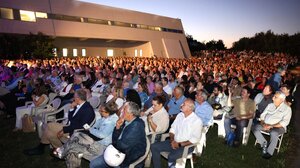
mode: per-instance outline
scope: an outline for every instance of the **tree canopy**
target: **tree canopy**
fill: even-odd
[[[194,39],[192,35],[186,35],[187,40],[190,50],[192,54],[192,55],[196,55],[199,51],[204,50],[225,50],[226,48],[224,44],[223,40],[217,40],[219,41],[212,40],[206,43],[204,42],[200,42]]]
[[[11,34],[0,34],[0,56],[3,58],[9,59],[24,58],[28,59],[35,58],[39,58],[41,59],[53,56],[53,47],[54,49],[53,41],[54,39],[40,32],[38,34],[34,34],[30,33],[29,35]]]
[[[261,52],[280,52],[287,53],[300,56],[300,33],[297,33],[293,35],[283,34],[275,34],[270,30],[266,31],[268,32],[263,32],[257,33],[252,37],[245,37],[233,43],[233,45],[232,49],[235,50],[239,51],[244,50],[251,50]]]

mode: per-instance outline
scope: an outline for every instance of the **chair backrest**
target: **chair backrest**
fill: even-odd
[[[144,155],[142,156],[137,160],[133,163],[132,162],[129,166],[129,168],[133,168],[137,165],[145,160],[150,150],[150,144],[151,146],[150,141],[148,137],[146,137],[146,150]]]
[[[70,108],[70,103],[67,104],[62,107],[63,108],[64,116],[63,118],[68,118],[68,116]],[[69,121],[67,120],[65,120],[64,119],[63,124],[65,124]]]
[[[194,154],[195,152],[198,156],[202,154],[203,148],[204,147],[206,146],[206,135],[210,127],[206,126],[203,126],[201,132],[201,138],[199,142],[194,150]]]
[[[39,107],[47,105],[48,101],[49,103],[50,101],[49,97],[45,96],[45,100],[39,105]]]
[[[58,95],[55,93],[51,93],[53,92],[49,93],[49,97],[48,95],[49,99],[49,102],[53,102],[51,101]]]
[[[87,100],[91,105],[94,109],[98,107],[100,103],[100,98],[99,98],[95,96],[92,97]]]
[[[55,110],[57,110],[61,104],[61,99],[59,98],[55,98],[54,101],[53,99],[51,103],[50,103]]]

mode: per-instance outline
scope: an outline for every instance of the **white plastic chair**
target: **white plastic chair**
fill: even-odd
[[[201,156],[202,152],[204,147],[206,147],[206,135],[210,127],[211,126],[204,126],[202,129],[201,137],[200,142],[196,147],[194,151],[192,152],[198,156]]]
[[[223,117],[219,120],[215,120],[214,118],[213,123],[218,125],[218,136],[224,138],[225,138],[225,133],[226,135],[225,131],[224,122],[226,113],[223,113],[222,116]]]
[[[42,107],[39,107],[39,108],[42,112],[40,117],[40,115],[36,117],[35,122],[37,125],[38,134],[40,138],[41,138],[43,130],[42,128],[43,124],[43,115],[44,115],[43,113],[47,113],[52,112],[56,110],[57,110],[61,103],[61,99],[59,98],[55,98],[57,99],[51,100],[53,101],[48,104]],[[44,112],[43,111],[44,109]],[[36,115],[36,112],[35,113]]]
[[[101,98],[97,97],[94,96],[90,98],[86,101],[90,103],[90,105],[94,108],[92,109],[96,109],[100,104],[100,99]]]
[[[57,93],[55,93],[51,92],[50,94],[49,92],[48,98],[49,96],[49,101],[50,103],[53,99],[54,101],[54,99],[57,95]]]
[[[152,155],[150,150],[145,161],[145,167],[150,167],[151,163],[151,161]],[[157,133],[155,132],[151,132],[148,136],[150,139],[150,145],[154,143],[156,138]]]
[[[189,158],[190,162],[191,168],[194,168],[193,161],[193,153],[194,153],[199,156],[201,155],[203,150],[203,146],[206,146],[206,133],[208,132],[209,128],[209,126],[205,126],[207,127],[202,127],[201,133],[201,137],[199,142],[189,145],[184,147],[184,151],[183,152],[182,157],[176,160],[176,164],[175,167],[178,168],[185,168],[186,162]],[[169,138],[169,133],[165,133],[167,134],[162,134],[161,141],[164,141],[168,136]],[[161,155],[165,158],[167,159],[169,154],[169,152],[161,152]],[[192,148],[190,147],[195,147],[193,152],[189,153],[188,152],[189,148]]]
[[[67,121],[66,120],[68,119],[68,115],[70,108],[70,103],[69,103],[65,105],[57,110],[56,110],[52,112],[44,113],[43,119],[43,123],[45,124],[49,122],[52,122],[65,121],[66,124]],[[62,118],[56,119],[55,115],[60,112],[63,111],[64,113],[64,117]]]
[[[283,137],[284,134],[281,134],[279,135],[277,140],[280,142],[276,144],[278,145],[275,147],[275,151],[276,149],[278,154],[280,152],[280,148],[282,143]],[[261,131],[262,134],[270,136],[270,133],[263,131]],[[254,146],[256,146],[256,145],[258,142],[256,139]]]
[[[243,145],[247,145],[251,131],[251,128],[253,123],[253,119],[249,119],[248,126],[243,128],[243,134],[242,143]]]
[[[89,127],[91,127],[95,124],[96,120],[96,116],[91,123],[90,122]],[[76,129],[75,128],[74,133],[77,132],[85,130],[84,128],[80,129]]]
[[[185,146],[184,149],[182,156],[182,157],[176,160],[176,164],[175,167],[178,168],[185,168],[187,158],[188,159],[190,160],[191,168],[194,168],[193,164],[192,153],[188,154],[188,149],[191,147],[195,147],[198,145],[196,144],[190,144],[192,145]],[[169,133],[165,133],[167,134],[162,134],[161,141],[165,141],[166,138],[169,137]],[[169,152],[161,152],[160,154],[165,158],[167,159],[169,154]]]
[[[148,155],[148,154],[150,150],[150,144],[151,146],[150,141],[147,136],[146,138],[146,150],[144,155],[142,156],[137,160],[129,165],[129,168],[135,168],[135,166],[139,164],[145,160]]]

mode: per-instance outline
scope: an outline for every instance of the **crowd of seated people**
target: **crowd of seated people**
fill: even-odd
[[[91,167],[105,165],[102,154],[109,141],[120,151],[134,157],[134,159],[126,157],[123,166],[127,166],[142,155],[144,150],[132,147],[136,145],[144,148],[146,144],[145,137],[153,132],[160,134],[170,131],[171,138],[169,142],[171,146],[164,144],[155,144],[151,149],[155,157],[159,157],[157,153],[163,149],[174,152],[174,156],[169,160],[170,167],[179,156],[183,147],[199,140],[200,135],[187,131],[183,135],[181,131],[188,128],[181,128],[185,118],[195,121],[191,128],[208,127],[212,125],[214,120],[219,120],[225,117],[224,124],[226,132],[225,142],[231,132],[231,125],[236,125],[235,134],[235,143],[237,147],[241,140],[242,133],[241,129],[248,124],[249,118],[254,120],[253,132],[264,149],[266,140],[261,137],[258,130],[276,131],[276,136],[285,131],[290,119],[290,108],[293,104],[294,100],[292,92],[296,83],[294,78],[287,69],[298,62],[297,58],[281,53],[270,55],[265,53],[221,51],[203,52],[201,56],[196,58],[179,59],[121,57],[104,57],[56,58],[41,60],[2,60],[0,68],[0,108],[5,111],[8,118],[16,118],[16,127],[14,131],[22,130],[21,118],[33,107],[24,107],[25,101],[33,100],[33,106],[38,106],[48,101],[50,92],[54,92],[62,101],[61,106],[69,104],[71,108],[68,118],[71,122],[66,125],[59,123],[48,123],[44,129],[40,143],[37,147],[23,151],[28,155],[42,154],[46,145],[51,144],[55,150],[62,147],[64,142],[66,149],[80,134],[73,134],[75,129],[81,129],[85,123],[91,123],[95,117],[94,108],[89,104],[89,99],[95,97],[99,99],[100,118],[97,118],[95,125],[83,132],[93,138],[87,143],[101,146],[100,156],[91,162]],[[124,143],[132,140],[132,132],[141,131],[132,129],[139,126],[146,132],[144,133],[138,132],[139,137],[134,137],[135,141],[130,143],[132,151]],[[110,127],[105,131],[105,138],[101,130],[91,131],[107,122],[111,120],[114,130]],[[273,154],[275,144],[271,143],[268,147],[268,152],[263,154],[264,158],[270,158]],[[286,111],[283,115],[272,120],[269,115],[279,112],[278,107]],[[70,155],[64,154],[65,158],[69,158],[68,165],[78,165],[78,158],[75,159],[76,163],[70,163]],[[84,151],[83,156],[92,154]],[[112,138],[106,141],[106,137]],[[154,165],[160,165],[157,161]],[[142,120],[136,119],[141,116]],[[195,117],[200,118],[199,122]]]

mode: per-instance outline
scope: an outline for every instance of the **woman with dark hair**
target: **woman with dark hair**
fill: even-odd
[[[141,82],[138,83],[138,87],[137,89],[142,105],[144,105],[144,104],[148,99],[149,97],[147,85],[148,84]]]
[[[126,98],[126,102],[130,102],[128,101],[135,102],[139,107],[140,109],[142,106],[141,100],[139,95],[137,91],[133,89],[129,89],[127,92]]]
[[[42,79],[40,78],[39,78],[35,80],[35,89],[32,95],[33,104],[32,102],[32,104],[28,106],[24,106],[18,107],[16,109],[16,126],[14,130],[13,130],[14,132],[22,129],[22,118],[25,114],[30,115],[33,107],[38,107],[44,105],[48,102],[49,99],[47,95],[48,95],[48,91]]]

